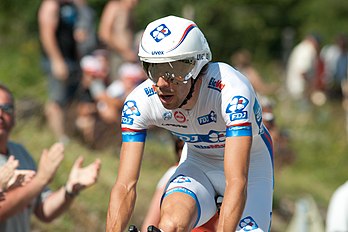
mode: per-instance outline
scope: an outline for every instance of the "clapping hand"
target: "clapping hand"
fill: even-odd
[[[10,156],[7,161],[4,165],[0,167],[0,189],[1,191],[5,191],[8,187],[8,184],[13,176],[15,172],[15,171],[19,164],[18,160],[15,160],[14,156]]]
[[[36,173],[34,170],[15,170],[14,174],[10,180],[8,184],[8,190],[11,190],[17,187],[23,186],[30,182],[32,180]]]
[[[92,163],[85,167],[82,167],[83,161],[83,157],[80,156],[75,162],[72,168],[66,185],[66,189],[70,192],[74,193],[78,193],[80,190],[95,184],[99,175],[99,171],[100,169],[101,163],[99,159],[97,159]]]
[[[59,167],[64,158],[64,145],[61,143],[55,143],[48,149],[44,149],[40,158],[40,161],[38,166],[37,177],[41,179],[44,183],[45,185],[51,182],[55,175],[57,170]]]

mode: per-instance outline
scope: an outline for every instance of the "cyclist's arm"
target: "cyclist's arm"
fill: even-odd
[[[140,168],[144,147],[144,142],[123,142],[121,149],[120,162],[117,179],[115,183],[111,192],[110,200],[108,210],[106,225],[106,231],[110,232],[113,231],[124,231],[130,218],[133,211],[136,197],[136,186],[139,176]]]
[[[248,170],[249,164],[250,150],[252,142],[252,136],[239,136],[237,137],[227,137],[226,139],[224,161],[224,168],[226,179],[226,187],[224,195],[224,198],[220,214],[218,229],[218,231],[235,231],[243,212],[245,204],[247,192]]]

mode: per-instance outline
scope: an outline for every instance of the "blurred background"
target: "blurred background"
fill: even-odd
[[[330,198],[335,189],[347,180],[348,149],[345,112],[342,99],[332,99],[326,95],[325,101],[310,101],[305,103],[292,100],[287,93],[285,85],[287,61],[293,48],[309,34],[314,33],[320,37],[321,47],[333,43],[338,34],[348,32],[348,5],[345,0],[281,0],[230,0],[206,0],[202,1],[180,0],[141,0],[134,10],[134,23],[135,31],[140,31],[150,22],[157,18],[169,15],[191,17],[205,34],[213,54],[213,61],[221,61],[232,64],[231,55],[242,49],[247,49],[252,55],[253,64],[267,86],[269,82],[279,87],[266,95],[272,103],[273,116],[281,138],[276,144],[274,202],[272,232],[289,231],[297,215],[306,215],[307,211],[300,213],[298,208],[304,201],[313,203],[316,211],[316,223],[324,225]],[[11,138],[25,145],[37,160],[43,149],[49,147],[55,140],[51,131],[47,129],[43,108],[47,98],[46,79],[40,66],[40,46],[38,36],[37,13],[41,0],[1,0],[0,5],[0,81],[10,88],[15,94],[17,106],[17,124]],[[67,146],[66,157],[51,187],[54,189],[64,184],[68,174],[64,169],[69,170],[76,157],[81,154],[85,156],[87,164],[98,156],[102,161],[101,176],[97,184],[83,193],[76,201],[70,211],[50,224],[43,224],[33,219],[33,231],[105,231],[105,220],[110,191],[116,177],[118,163],[119,143],[119,136],[112,134],[103,134],[99,139],[109,141],[98,148],[88,146],[80,139],[72,133],[73,140]],[[148,136],[141,176],[138,187],[138,199],[131,223],[140,225],[144,217],[157,182],[168,167],[174,163],[174,151],[171,139],[167,132],[154,129]],[[88,0],[88,4],[96,11],[96,27],[107,1],[103,0]]]

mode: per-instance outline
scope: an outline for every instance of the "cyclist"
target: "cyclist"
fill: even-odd
[[[147,129],[155,125],[169,130],[176,136],[185,141],[184,151],[187,155],[170,179],[162,198],[159,229],[166,232],[177,231],[188,231],[205,223],[216,214],[215,196],[224,196],[219,216],[218,231],[269,231],[271,222],[273,186],[273,167],[272,140],[262,121],[262,108],[248,79],[229,65],[218,62],[211,62],[211,51],[203,34],[194,22],[174,16],[168,16],[154,21],[146,27],[139,48],[139,57],[149,78],[135,89],[127,98],[124,104],[122,115],[122,145],[117,179],[112,189],[110,199],[106,224],[107,231],[123,231],[130,219],[136,199],[136,186],[139,176]]]

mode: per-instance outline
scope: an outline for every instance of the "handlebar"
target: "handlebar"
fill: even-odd
[[[147,232],[162,232],[161,230],[156,227],[152,225],[148,227]],[[130,225],[128,229],[128,232],[140,232],[140,230],[138,230],[138,228],[134,225]]]

